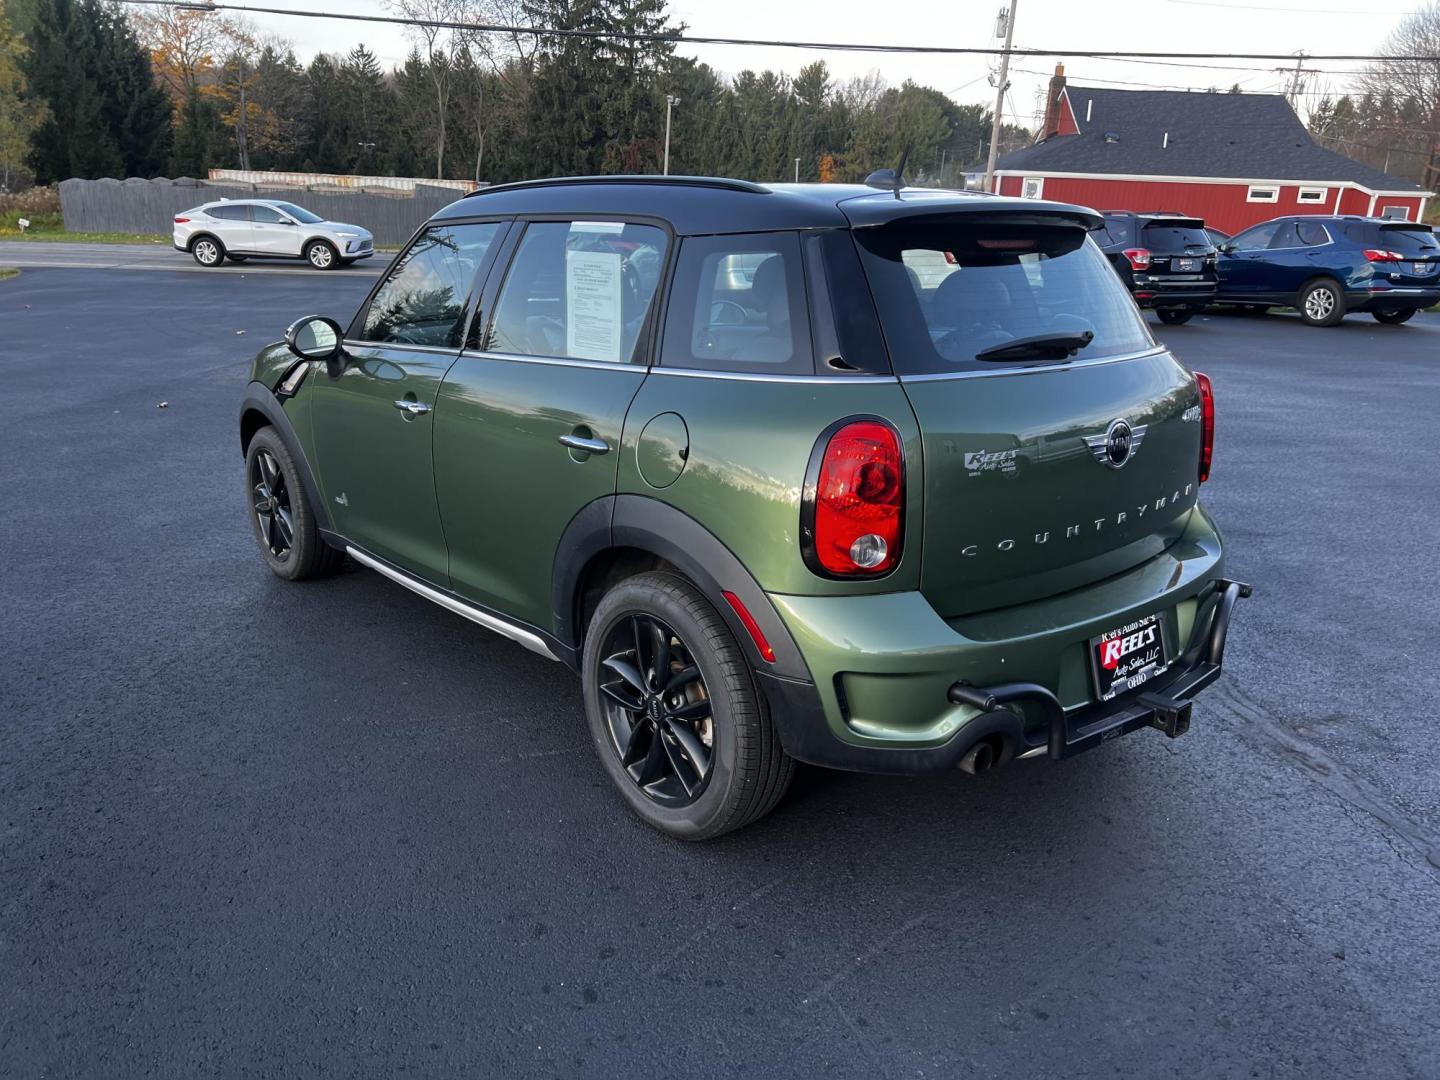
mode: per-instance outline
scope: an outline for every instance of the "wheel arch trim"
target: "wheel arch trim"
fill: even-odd
[[[578,654],[585,627],[579,625],[584,579],[595,559],[610,550],[628,548],[647,552],[675,566],[704,593],[741,645],[754,668],[783,678],[810,681],[811,677],[801,652],[768,596],[737,557],[707,529],[685,513],[655,499],[638,495],[623,494],[594,500],[573,517],[557,548],[552,577],[552,614],[555,636]],[[775,662],[764,661],[746,628],[723,596],[727,590],[742,600],[775,652]]]
[[[299,439],[281,403],[264,383],[253,381],[248,386],[239,413],[242,454],[248,453],[249,440],[245,435],[247,415],[256,412],[260,413],[276,431],[293,459],[316,520],[317,527],[324,532],[332,530],[328,508],[323,499],[309,463],[303,452]]]

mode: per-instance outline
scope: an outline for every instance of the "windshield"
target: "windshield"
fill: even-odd
[[[313,224],[325,220],[319,216],[297,205],[285,202],[278,202],[271,205],[304,224]]]
[[[1153,347],[1155,343],[1124,286],[1094,242],[1080,227],[909,222],[855,232],[897,374],[923,374],[994,368],[994,361],[976,360],[977,354],[1022,338],[1094,336],[1076,357],[1083,359],[1132,353]]]

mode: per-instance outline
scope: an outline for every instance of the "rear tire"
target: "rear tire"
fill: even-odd
[[[672,573],[650,572],[624,580],[604,595],[588,625],[582,660],[583,694],[592,738],[604,768],[633,812],[653,828],[690,841],[709,839],[751,823],[771,811],[790,785],[795,764],[783,749],[747,659],[723,618],[692,583]]]
[[[1345,317],[1345,304],[1342,290],[1335,280],[1323,277],[1310,283],[1303,288],[1297,298],[1296,305],[1304,322],[1310,326],[1331,327],[1338,325]]]
[[[339,264],[338,252],[335,247],[327,241],[321,240],[316,240],[307,245],[305,251],[305,258],[314,269],[325,271],[333,269]]]
[[[1415,315],[1418,309],[1412,308],[1372,312],[1374,318],[1379,322],[1386,325],[1397,325],[1405,323]]]
[[[190,251],[195,261],[203,267],[210,268],[218,267],[223,261],[225,256],[223,245],[216,239],[210,236],[200,236],[190,244]]]
[[[1162,308],[1156,310],[1156,314],[1162,322],[1168,325],[1182,325],[1191,319],[1194,312],[1187,308]]]
[[[253,531],[263,557],[273,573],[286,580],[295,581],[327,576],[336,572],[344,562],[345,553],[327,545],[319,534],[314,511],[307,497],[292,455],[273,427],[265,426],[253,436],[246,453],[246,494]]]

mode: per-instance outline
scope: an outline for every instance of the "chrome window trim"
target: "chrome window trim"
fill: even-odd
[[[897,377],[893,375],[834,375],[770,374],[751,372],[714,371],[701,369],[655,366],[650,369],[652,374],[682,377],[753,382],[808,384],[869,384],[896,383]]]
[[[345,551],[355,560],[440,606],[477,624],[512,640],[533,652],[552,660],[559,659],[538,635],[429,586],[370,556],[348,544]]]
[[[972,370],[902,375],[898,377],[902,383],[940,381],[956,379],[1019,376],[1048,372],[1100,366],[1162,354],[1168,351],[1162,344],[1153,348],[1124,354],[1073,361],[1063,365],[1051,364],[1027,368],[1003,368],[996,370]]]
[[[397,342],[381,342],[360,340],[345,338],[341,343],[348,349],[362,350],[385,349],[400,349],[419,352],[456,356],[461,352],[458,346],[439,347]]]
[[[614,362],[562,357],[553,357],[482,350],[466,349],[459,352],[462,358],[491,360],[565,367],[614,370],[645,371],[646,366],[630,362]]]

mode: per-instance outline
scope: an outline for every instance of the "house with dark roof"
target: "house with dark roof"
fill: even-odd
[[[998,159],[994,191],[1081,204],[1101,210],[1173,211],[1204,218],[1208,223],[1231,233],[1276,216],[1301,213],[1374,215],[1420,220],[1431,192],[1317,145],[1284,96],[1209,92],[1101,89],[1067,85],[1062,64],[1057,67],[1048,92],[1045,122],[1035,143]]]

